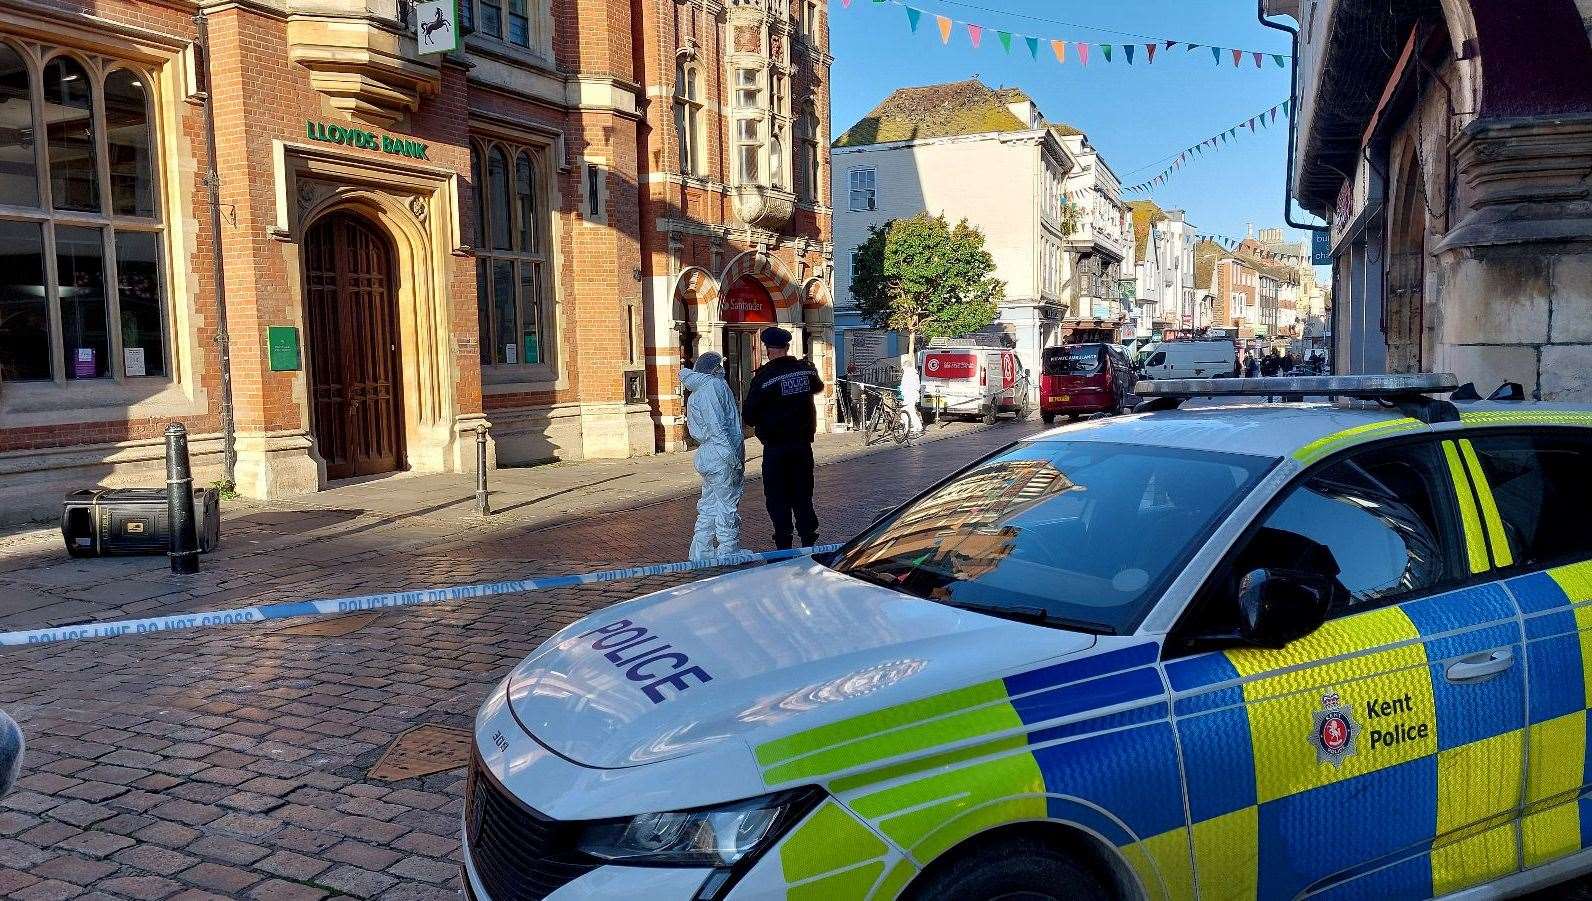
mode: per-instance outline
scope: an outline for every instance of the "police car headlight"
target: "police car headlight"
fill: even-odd
[[[717,807],[684,811],[648,813],[625,819],[591,824],[580,840],[580,850],[603,859],[633,863],[715,867],[731,865],[777,841],[782,834],[813,807],[822,792],[805,790],[777,793]]]

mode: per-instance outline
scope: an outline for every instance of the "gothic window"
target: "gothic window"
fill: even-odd
[[[679,146],[680,170],[685,175],[702,175],[706,154],[706,143],[703,123],[705,119],[701,97],[701,73],[699,67],[682,60],[677,66],[676,80],[675,113],[676,138]]]

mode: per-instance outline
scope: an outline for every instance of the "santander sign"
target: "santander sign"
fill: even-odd
[[[973,379],[977,374],[977,358],[975,354],[959,353],[934,352],[925,355],[924,368],[924,375],[929,378],[948,379]]]

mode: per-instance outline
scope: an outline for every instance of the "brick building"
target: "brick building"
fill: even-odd
[[[316,490],[334,479],[400,470],[471,470],[476,426],[490,424],[496,462],[648,454],[680,442],[677,366],[703,347],[724,348],[738,366],[755,362],[746,335],[770,320],[788,324],[815,357],[830,352],[827,142],[829,61],[823,8],[806,0],[460,0],[457,50],[421,53],[409,5],[390,0],[15,0],[0,6],[0,522],[46,511],[68,486],[160,483],[161,432],[169,421],[186,422],[200,480],[232,477],[241,494],[268,497]]]

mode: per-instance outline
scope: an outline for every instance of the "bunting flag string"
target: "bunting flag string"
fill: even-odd
[[[1203,140],[1163,159],[1171,159],[1170,163],[1150,179],[1122,189],[1126,193],[1144,193],[1169,181],[1172,175],[1192,160],[1204,156],[1207,151],[1214,152],[1238,137],[1241,129],[1247,128],[1251,134],[1256,133],[1258,122],[1259,128],[1268,128],[1268,120],[1274,122],[1279,111],[1285,119],[1291,115],[1292,100],[1288,99],[1217,134]]]
[[[1093,47],[1108,64],[1120,59],[1131,67],[1141,57],[1146,66],[1168,58],[1174,48],[1183,47],[1185,57],[1197,50],[1207,47],[1215,64],[1220,66],[1229,54],[1234,68],[1243,67],[1246,56],[1252,59],[1255,67],[1263,69],[1268,58],[1277,68],[1286,68],[1292,54],[1217,46],[1175,39],[1155,41],[1085,41],[1037,36],[1007,29],[1000,29],[928,11],[901,0],[872,0],[872,4],[893,4],[904,8],[911,33],[916,33],[926,11],[934,17],[942,44],[949,44],[956,26],[963,26],[972,49],[981,49],[984,33],[994,30],[1004,53],[1011,54],[1015,38],[1020,38],[1034,60],[1038,61],[1040,44],[1048,43],[1058,64],[1065,65],[1070,55],[1082,66],[1087,66]],[[850,8],[853,0],[842,0],[842,6]]]
[[[1198,241],[1215,243],[1230,251],[1240,251],[1246,254],[1277,262],[1292,263],[1301,258],[1309,258],[1308,246],[1303,254],[1287,254],[1267,249],[1254,238],[1238,238],[1216,233],[1198,233],[1194,236]],[[1295,243],[1307,246],[1308,241],[1296,241]]]

